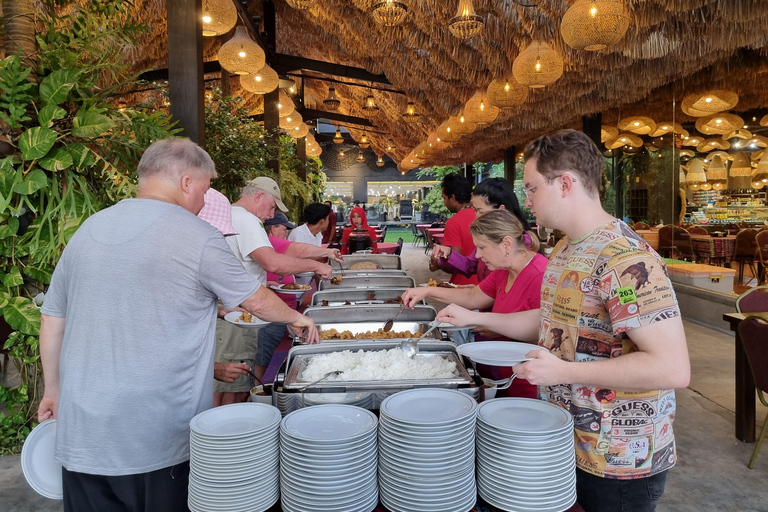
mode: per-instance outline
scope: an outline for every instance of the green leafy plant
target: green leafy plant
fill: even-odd
[[[137,87],[136,78],[128,74],[120,53],[122,45],[133,42],[145,27],[131,20],[131,2],[117,0],[90,0],[81,8],[60,15],[53,0],[48,0],[48,9],[39,13],[37,38],[39,61],[36,70],[24,67],[16,55],[0,61],[0,118],[4,123],[2,130],[14,149],[0,161],[0,305],[4,326],[11,333],[3,342],[20,376],[20,384],[12,388],[0,386],[0,419],[0,453],[17,452],[35,422],[37,402],[42,393],[39,347],[40,312],[34,299],[50,282],[54,266],[70,238],[86,218],[99,210],[136,193],[135,167],[144,149],[153,141],[179,132],[165,113],[134,108],[118,109],[114,104],[116,97]]]

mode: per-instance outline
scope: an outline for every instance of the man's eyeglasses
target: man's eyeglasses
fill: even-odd
[[[550,178],[545,179],[539,183],[530,187],[523,188],[523,193],[526,198],[530,198],[530,196],[534,194],[537,187],[542,186],[540,185],[548,184],[554,180],[562,176],[563,175],[557,175]],[[570,178],[574,182],[578,181],[574,178]]]

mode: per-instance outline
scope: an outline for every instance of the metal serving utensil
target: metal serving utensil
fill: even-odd
[[[418,346],[418,342],[425,337],[430,333],[437,328],[437,325],[433,325],[424,333],[418,338],[410,338],[401,342],[399,345],[400,350],[402,350],[408,358],[413,359],[419,351]]]
[[[307,384],[297,391],[302,392],[308,388],[332,376],[337,376],[344,372],[341,370],[336,370],[327,373],[320,378],[312,382]]]
[[[383,330],[385,332],[390,332],[393,327],[394,322],[400,314],[404,311],[405,307],[405,303],[402,304],[402,305],[394,316],[386,321],[384,325]]]

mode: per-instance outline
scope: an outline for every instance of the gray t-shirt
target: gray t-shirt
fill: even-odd
[[[127,199],[90,217],[72,238],[57,265],[41,313],[67,319],[60,360],[60,394],[55,459],[70,471],[104,475],[141,474],[179,463],[189,459],[189,420],[198,413],[212,407],[215,327],[217,297],[229,308],[237,306],[258,290],[259,284],[243,268],[218,230],[177,205],[149,199]]]

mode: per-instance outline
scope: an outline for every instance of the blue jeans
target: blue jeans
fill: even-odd
[[[287,324],[279,323],[272,323],[260,329],[258,333],[258,345],[255,360],[255,365],[264,367],[269,366],[275,349],[280,343],[286,331]]]
[[[578,469],[576,469],[577,479],[576,485],[578,502],[585,512],[652,512],[656,510],[656,506],[658,501],[664,493],[667,475],[667,471],[648,477],[631,480],[622,480],[599,477]]]

